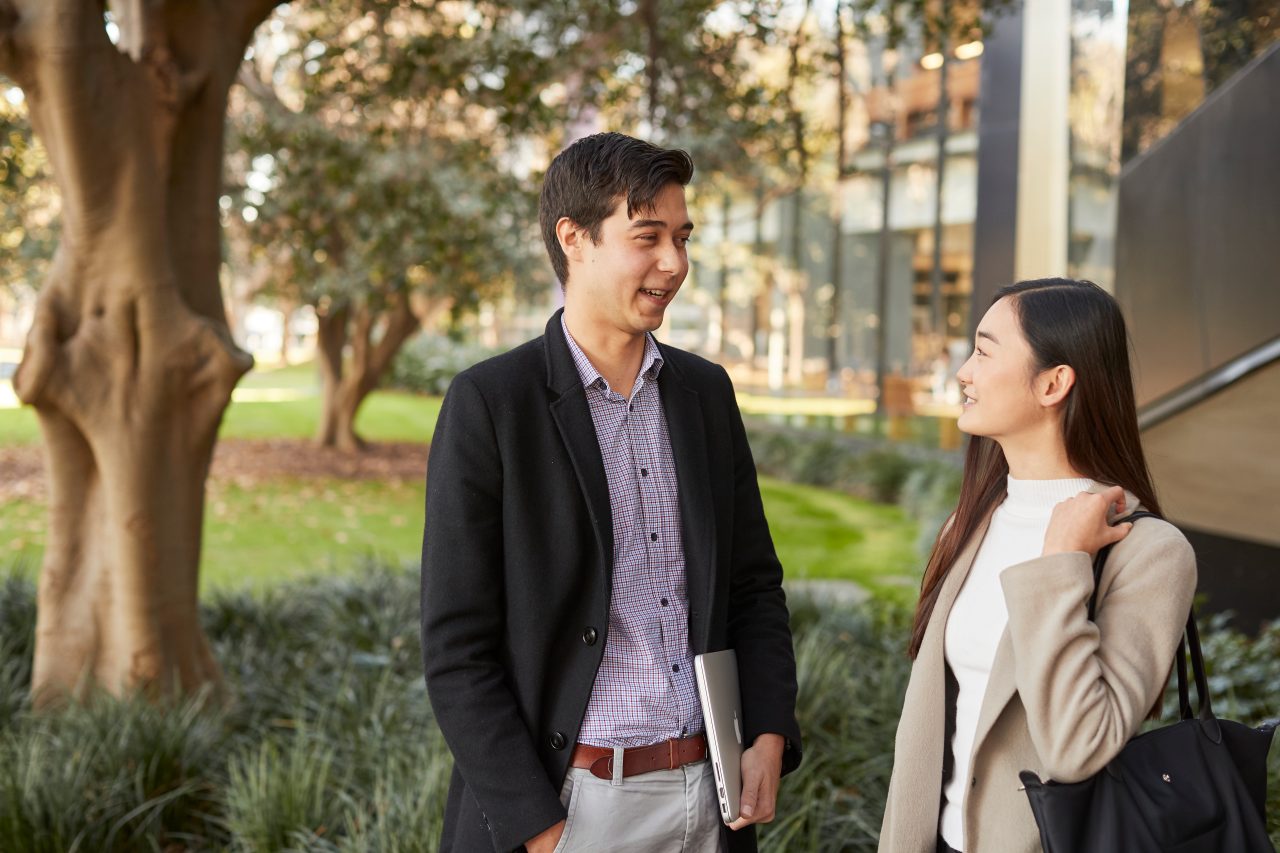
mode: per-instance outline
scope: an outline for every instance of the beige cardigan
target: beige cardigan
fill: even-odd
[[[964,804],[965,832],[964,853],[1028,853],[1041,850],[1038,832],[1017,773],[1028,768],[1044,778],[1070,783],[1089,777],[1106,765],[1138,729],[1165,685],[1196,586],[1195,555],[1178,529],[1156,518],[1138,519],[1128,536],[1114,547],[1101,576],[1095,624],[1087,620],[1086,604],[1093,587],[1092,560],[1081,551],[1036,558],[1004,570],[1001,579],[1010,620],[996,651],[975,734],[971,785]],[[946,620],[987,530],[985,522],[958,558],[943,584],[912,669],[896,737],[894,766],[879,843],[881,853],[935,853],[938,834],[945,744],[945,676],[943,642]],[[1137,499],[1126,492],[1126,507],[1137,507]]]

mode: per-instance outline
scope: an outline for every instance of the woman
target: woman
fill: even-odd
[[[974,353],[957,373],[966,398],[958,426],[970,435],[959,505],[939,535],[926,568],[909,648],[914,662],[896,740],[895,761],[879,848],[884,853],[1017,853],[1040,850],[1039,835],[1017,774],[1024,769],[1061,782],[1079,781],[1099,771],[1118,753],[1160,699],[1193,596],[1196,574],[1193,550],[1175,527],[1155,518],[1109,524],[1139,508],[1160,513],[1139,440],[1124,321],[1115,300],[1092,282],[1045,278],[1002,288],[977,329]],[[1087,617],[1095,553],[1116,542],[1100,578],[1094,622]]]

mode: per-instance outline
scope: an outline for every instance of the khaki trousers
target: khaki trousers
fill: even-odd
[[[673,770],[660,770],[620,779],[619,784],[595,777],[588,769],[571,768],[562,788],[561,801],[568,810],[565,830],[554,853],[585,853],[599,851],[619,853],[718,853],[721,849],[720,831],[722,826],[711,764],[706,760]]]

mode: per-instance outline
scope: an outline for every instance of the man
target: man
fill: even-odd
[[[446,396],[430,452],[422,583],[422,642],[429,698],[456,762],[444,822],[443,851],[704,851],[754,851],[754,824],[772,819],[779,777],[800,762],[795,666],[779,564],[763,514],[754,466],[728,375],[717,364],[657,343],[651,336],[688,273],[686,246],[692,228],[683,193],[694,169],[687,155],[611,132],[582,139],[558,155],[547,172],[540,202],[540,225],[566,300],[541,337],[459,374]],[[693,670],[693,655],[727,648],[739,655],[744,734],[742,817],[729,829],[721,823]]]

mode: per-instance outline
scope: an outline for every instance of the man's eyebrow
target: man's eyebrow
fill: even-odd
[[[653,219],[634,220],[628,228],[632,230],[657,227],[661,228],[665,228],[667,224],[664,220]],[[685,222],[678,230],[691,231],[694,227],[693,222]]]
[[[985,331],[979,330],[976,335],[980,338],[984,338],[988,339],[999,346],[999,341],[994,335],[990,333]]]

